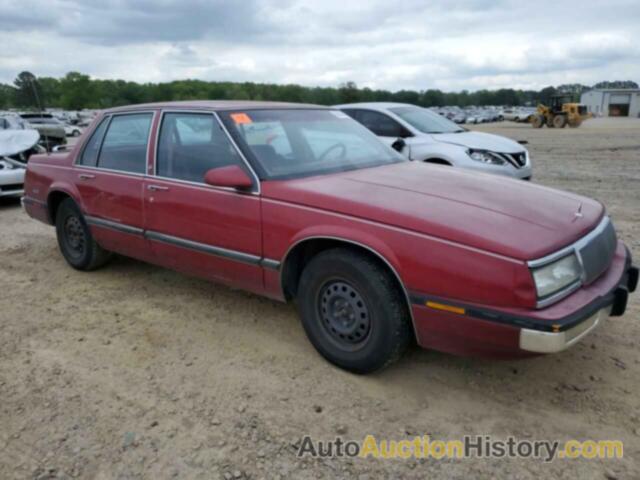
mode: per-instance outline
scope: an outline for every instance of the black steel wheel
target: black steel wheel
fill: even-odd
[[[392,273],[381,260],[365,252],[344,247],[323,251],[312,258],[302,272],[296,298],[303,326],[312,344],[327,360],[344,369],[357,373],[368,373],[385,367],[400,357],[412,338],[412,326],[406,298]]]
[[[87,246],[87,233],[83,227],[79,216],[75,215],[70,215],[65,217],[64,226],[64,234],[62,239],[65,244],[65,249],[68,253],[70,255],[76,258],[81,258],[85,255]]]
[[[367,340],[371,327],[370,314],[366,303],[359,292],[348,282],[341,280],[331,280],[320,289],[318,301],[319,314],[322,320],[322,325],[329,338],[345,350],[356,349]]]
[[[96,269],[108,261],[110,253],[98,245],[91,235],[91,232],[80,210],[71,198],[67,198],[61,202],[56,212],[55,220],[57,237],[60,250],[67,263],[74,268],[87,271]]]

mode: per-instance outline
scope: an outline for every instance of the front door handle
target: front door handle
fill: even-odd
[[[84,180],[88,180],[95,179],[95,175],[89,174],[80,174],[78,175],[79,179]]]
[[[165,186],[162,186],[150,184],[148,185],[147,186],[148,190],[153,191],[168,191],[169,189],[169,188]]]

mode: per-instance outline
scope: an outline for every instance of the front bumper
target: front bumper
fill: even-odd
[[[509,309],[493,309],[415,294],[411,294],[414,323],[419,344],[424,347],[456,354],[500,358],[511,358],[558,352],[566,349],[577,343],[605,321],[609,317],[621,316],[625,312],[629,293],[636,290],[638,282],[638,268],[632,265],[630,253],[620,242],[614,260],[608,271],[592,285],[582,288],[561,302],[542,310]],[[454,307],[448,311],[432,309],[434,304]]]
[[[605,308],[598,311],[586,320],[572,328],[567,330],[555,333],[529,329],[520,329],[519,348],[524,351],[539,353],[554,353],[562,351],[568,348],[578,342],[607,319],[610,313],[610,308]]]
[[[493,174],[516,179],[529,180],[533,177],[533,173],[532,165],[530,160],[523,167],[517,168],[510,164],[500,165],[494,165],[486,164],[470,159],[465,153],[459,162],[454,163],[454,166],[484,173]]]

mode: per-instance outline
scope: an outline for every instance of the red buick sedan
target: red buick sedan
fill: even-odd
[[[638,279],[638,269],[632,266],[630,254],[617,236],[603,206],[594,200],[532,184],[435,165],[410,162],[379,141],[371,132],[338,110],[311,105],[253,102],[194,101],[130,106],[104,111],[72,151],[32,157],[27,170],[23,205],[30,216],[55,226],[61,253],[73,268],[89,271],[102,266],[114,252],[258,293],[282,301],[295,300],[309,340],[326,359],[347,370],[363,373],[381,368],[398,358],[412,340],[423,347],[459,354],[508,358],[561,351],[580,340],[609,316],[621,315]]]

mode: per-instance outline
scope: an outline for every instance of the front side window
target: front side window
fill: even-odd
[[[147,144],[152,117],[150,113],[113,116],[104,138],[98,161],[98,167],[107,169],[144,174],[146,169]]]
[[[79,162],[82,165],[94,167],[97,166],[97,162],[100,148],[109,119],[105,118],[95,130],[86,145]]]
[[[444,133],[458,133],[466,131],[453,122],[445,118],[426,109],[418,107],[396,107],[389,110],[398,116],[418,130],[422,132],[431,134]]]
[[[171,178],[200,183],[204,183],[204,178],[207,171],[211,169],[235,164],[244,168],[241,158],[222,129],[217,119],[211,114],[185,113],[164,113],[158,145],[156,175]]]
[[[272,179],[292,178],[372,167],[404,161],[404,158],[385,145],[368,130],[341,111],[325,109],[285,109],[283,110],[257,110],[237,112],[224,112],[220,115],[242,147],[248,150],[256,160],[256,168],[263,178]]]

